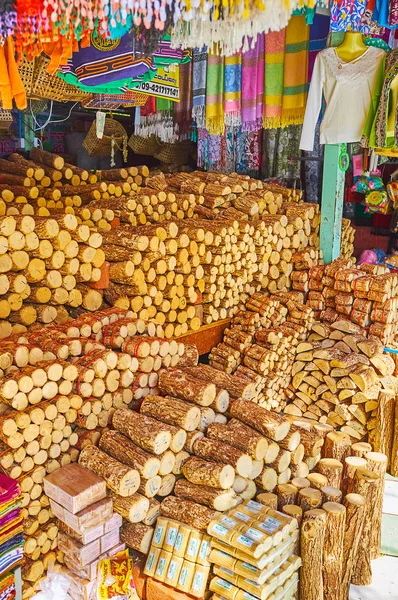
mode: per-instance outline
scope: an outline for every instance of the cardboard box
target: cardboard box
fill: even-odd
[[[107,521],[112,517],[113,511],[113,504],[111,498],[104,498],[75,514],[73,514],[57,503],[53,500],[50,500],[50,504],[53,514],[60,520],[75,531],[78,534],[82,534],[91,529]]]
[[[65,555],[65,564],[72,573],[83,579],[86,579],[90,581],[96,579],[97,575],[98,563],[102,560],[111,556],[113,556],[125,550],[126,547],[124,543],[122,543],[115,546],[108,551],[103,554],[98,558],[91,563],[82,567],[72,558],[68,555]]]
[[[106,497],[106,484],[104,480],[77,463],[72,463],[55,471],[44,478],[44,490],[46,495],[71,513],[75,514],[83,510],[94,503]]]
[[[122,518],[118,513],[114,513],[109,519],[81,533],[76,532],[73,528],[69,526],[60,519],[59,520],[59,529],[85,546],[96,539],[100,538],[106,534],[112,533],[116,530],[119,530],[122,524]],[[113,546],[120,542],[118,538],[112,545]],[[104,552],[112,546],[108,546]]]
[[[106,552],[120,543],[120,529],[118,528],[105,534],[100,538],[100,542],[101,554]]]
[[[96,579],[92,581],[87,580],[79,577],[63,566],[60,571],[62,575],[63,575],[69,580],[70,584],[68,591],[68,595],[70,596],[71,600],[96,600],[97,596],[97,583]]]

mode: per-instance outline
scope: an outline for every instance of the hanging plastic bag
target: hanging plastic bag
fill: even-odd
[[[383,190],[378,191],[373,191],[367,194],[365,200],[366,212],[373,213],[377,213],[386,214],[390,212],[391,206],[391,202],[388,196],[387,191]]]
[[[112,557],[106,558],[99,563],[98,570],[98,600],[139,600],[133,578],[133,563],[127,550],[125,550]]]
[[[70,597],[68,593],[70,582],[66,577],[58,573],[49,571],[47,576],[39,585],[40,591],[31,598],[31,600],[70,600]]]

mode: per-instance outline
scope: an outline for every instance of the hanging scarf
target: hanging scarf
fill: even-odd
[[[225,82],[224,93],[224,120],[226,126],[239,126],[241,123],[241,92],[242,70],[242,57],[240,53],[225,58],[224,67]]]
[[[221,139],[221,135],[210,135],[206,129],[198,129],[197,156],[197,166],[206,170],[221,170],[222,164],[221,158],[222,154]]]
[[[205,124],[206,87],[207,59],[207,54],[206,52],[195,49],[193,54],[192,95],[192,118],[198,128],[204,128]]]
[[[253,131],[259,129],[261,125],[258,125],[257,120],[257,70],[261,52],[261,44],[258,38],[252,49],[247,50],[242,56],[242,131]],[[262,53],[264,55],[264,47]]]
[[[279,128],[281,124],[282,110],[283,86],[284,58],[285,38],[286,30],[282,29],[281,31],[268,33],[265,37],[265,89],[263,109],[263,127],[266,129]]]
[[[224,80],[224,58],[211,54],[208,55],[207,70],[206,93],[206,128],[211,135],[221,135],[224,130],[224,113],[223,102]]]
[[[395,78],[398,74],[398,50],[392,50],[386,57],[385,76],[375,123],[375,145],[373,142],[371,133],[371,145],[383,148],[387,146],[387,125],[389,102],[391,86]],[[398,133],[397,118],[396,120],[396,125],[394,145],[398,147]]]
[[[330,20],[327,15],[315,14],[314,21],[310,28],[309,56],[308,77],[309,82],[311,81],[315,60],[318,53],[322,50],[326,48],[330,24]]]
[[[308,60],[309,38],[309,27],[306,25],[305,16],[295,16],[291,18],[286,29],[286,37],[284,71],[284,83],[282,109],[282,127],[294,124],[303,124],[308,86]]]
[[[265,60],[265,34],[259,34],[257,39],[258,49],[257,69],[256,76],[256,130],[259,130],[262,126],[263,102],[264,88],[265,74],[264,70]]]
[[[180,101],[174,103],[174,121],[177,127],[178,134],[180,140],[184,140],[188,138],[188,134],[191,127],[192,117],[192,62],[187,63],[179,66],[180,86]]]

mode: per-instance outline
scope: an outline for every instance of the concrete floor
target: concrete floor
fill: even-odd
[[[383,508],[382,545],[381,549],[383,556],[376,560],[372,561],[373,581],[371,586],[362,587],[358,586],[351,586],[349,600],[398,600],[398,480],[387,475]]]

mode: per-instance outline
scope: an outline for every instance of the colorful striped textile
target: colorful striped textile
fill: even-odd
[[[309,28],[306,24],[305,16],[293,16],[290,20],[286,30],[285,58],[284,65],[284,79],[282,109],[282,117],[281,126],[284,127],[290,125],[303,123],[306,103],[308,84],[308,68]]]
[[[180,140],[187,139],[191,127],[192,117],[192,62],[179,65],[180,87],[180,102],[174,102],[174,119]]]
[[[281,127],[284,69],[284,55],[286,28],[280,31],[276,32],[271,32],[265,35],[265,83],[263,113],[263,127],[268,130]]]
[[[241,123],[241,96],[242,74],[242,57],[240,53],[225,58],[224,65],[224,76],[225,80],[224,87],[224,120],[226,126],[239,126]]]
[[[260,34],[252,48],[242,53],[242,131],[255,131],[261,128],[262,115],[262,98],[264,85],[264,35]],[[257,109],[257,101],[260,102],[258,111]],[[261,95],[261,100],[259,101],[259,95]],[[261,94],[259,92],[261,87]]]
[[[192,118],[198,128],[205,128],[206,97],[206,87],[207,65],[207,52],[195,49],[193,53],[193,65],[192,98]]]
[[[220,56],[208,54],[207,70],[206,91],[206,130],[212,135],[221,135],[224,131],[224,99],[223,95],[224,91],[224,58]]]

